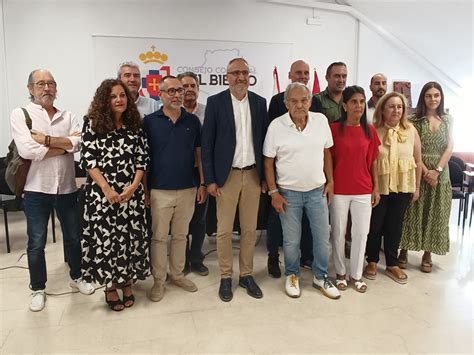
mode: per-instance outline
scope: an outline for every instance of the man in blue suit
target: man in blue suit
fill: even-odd
[[[244,58],[234,58],[227,65],[227,76],[229,89],[208,98],[206,107],[202,138],[202,159],[205,181],[209,193],[216,198],[217,210],[217,251],[221,277],[219,296],[222,301],[228,302],[233,298],[232,287],[233,261],[232,252],[232,229],[237,205],[239,205],[239,217],[241,230],[239,263],[240,267],[239,285],[247,290],[248,295],[257,298],[262,298],[263,294],[253,278],[253,260],[256,238],[256,232],[260,193],[266,191],[266,184],[264,180],[262,157],[262,149],[268,123],[266,105],[266,99],[248,90],[249,84],[249,66]]]

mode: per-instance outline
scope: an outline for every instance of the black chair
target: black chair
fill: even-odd
[[[448,163],[449,168],[449,172],[452,188],[452,199],[454,200],[459,199],[458,220],[458,227],[460,224],[461,213],[466,206],[464,206],[465,197],[464,186],[464,180],[463,171],[459,164],[454,161],[450,160]]]
[[[450,159],[450,161],[455,162],[457,164],[458,164],[462,171],[466,170],[466,165],[464,161],[460,158],[455,156],[451,156]]]

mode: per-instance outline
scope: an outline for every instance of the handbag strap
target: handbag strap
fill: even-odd
[[[21,109],[23,110],[25,117],[25,121],[27,125],[27,126],[31,131],[32,127],[32,121],[30,116],[28,112],[25,108],[22,107]]]

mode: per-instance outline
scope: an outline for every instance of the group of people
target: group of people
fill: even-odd
[[[294,62],[289,71],[290,84],[283,93],[273,96],[267,112],[266,99],[249,90],[249,65],[244,58],[234,58],[227,65],[228,89],[209,97],[205,106],[198,103],[199,79],[191,72],[162,78],[159,84],[161,102],[139,95],[141,77],[138,65],[130,61],[120,65],[116,79],[105,79],[98,88],[82,125],[73,114],[54,107],[57,85],[49,70],[34,70],[27,79],[31,102],[25,107],[32,119],[32,129],[27,128],[22,108],[15,109],[11,116],[12,134],[21,156],[32,161],[24,192],[28,240],[27,252],[32,294],[30,309],[38,312],[45,306],[46,268],[44,252],[49,211],[55,207],[62,228],[66,259],[70,267],[71,285],[85,295],[95,292],[91,283],[105,285],[105,300],[112,311],[121,311],[134,305],[133,284],[152,275],[154,282],[147,295],[151,301],[158,302],[164,297],[167,282],[190,292],[197,291],[197,285],[185,276],[189,271],[208,276],[202,251],[209,194],[215,198],[217,219],[217,254],[221,278],[218,295],[225,303],[233,299],[233,267],[232,234],[237,207],[240,224],[239,283],[252,298],[263,298],[263,293],[252,275],[259,202],[263,192],[271,199],[267,231],[268,271],[272,277],[281,277],[278,246],[283,245],[286,293],[291,297],[300,297],[300,266],[312,269],[312,285],[326,296],[336,300],[349,285],[362,294],[368,290],[363,278],[376,279],[382,236],[386,263],[385,274],[400,284],[406,283],[407,250],[424,250],[421,271],[431,272],[431,253],[444,254],[449,250],[450,181],[447,163],[452,152],[451,118],[444,112],[444,95],[439,83],[429,82],[422,88],[415,115],[407,117],[408,108],[404,96],[395,92],[387,93],[387,78],[381,73],[371,78],[371,96],[367,110],[364,90],[358,86],[346,86],[347,68],[343,62],[332,63],[326,71],[327,89],[313,97],[309,89],[309,65],[301,60]],[[83,215],[79,217],[73,154],[81,150],[81,166],[87,171]],[[347,272],[344,254],[348,228],[351,240],[350,268]],[[327,277],[331,252],[336,272],[335,282]]]

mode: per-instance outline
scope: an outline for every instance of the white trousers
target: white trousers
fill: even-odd
[[[362,277],[367,237],[370,227],[370,222],[372,209],[371,200],[371,195],[335,195],[330,206],[331,237],[332,251],[336,273],[339,275],[346,275],[344,247],[345,249],[345,238],[348,216],[350,210],[352,222],[351,235],[352,240],[351,244],[350,263],[350,276],[354,279],[359,281]]]

